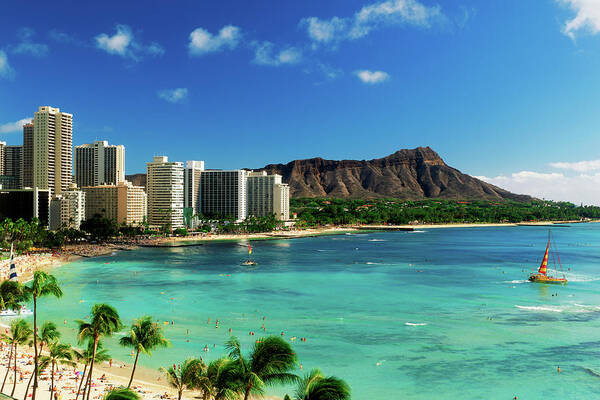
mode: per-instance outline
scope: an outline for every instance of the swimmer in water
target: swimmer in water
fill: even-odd
[[[561,374],[559,373],[561,373],[561,369],[559,365],[557,368],[557,373]]]

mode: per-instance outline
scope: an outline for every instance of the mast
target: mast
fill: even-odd
[[[550,238],[548,238],[548,241],[544,257],[539,268],[538,273],[542,274],[546,276],[547,274],[547,268],[548,258],[550,243]]]

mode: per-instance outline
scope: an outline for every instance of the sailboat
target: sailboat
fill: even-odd
[[[255,266],[259,264],[255,261],[251,259],[252,249],[252,248],[249,244],[248,247],[248,259],[240,265],[249,266]]]
[[[529,278],[529,281],[533,282],[551,284],[566,284],[567,280],[564,274],[561,263],[556,246],[553,240],[552,240],[550,231],[549,230],[548,240],[546,250],[540,266],[537,273],[532,273]],[[558,260],[558,266],[563,277],[561,278],[549,276],[547,272],[548,266],[548,262],[549,254],[552,254],[552,259],[555,273],[558,275],[559,271],[556,267],[556,260]]]

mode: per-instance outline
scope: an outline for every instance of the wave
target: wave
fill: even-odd
[[[514,280],[510,281],[504,281],[504,283],[520,284],[524,283],[528,283],[530,281],[526,280]]]
[[[367,262],[364,264],[369,265],[381,265],[381,263],[373,262]]]
[[[570,272],[566,272],[565,275],[566,279],[571,282],[588,282],[600,280],[600,277],[576,274]]]
[[[417,323],[405,322],[405,325],[408,326],[425,326],[428,324],[426,323]]]
[[[412,231],[408,231],[408,233],[424,233],[427,231],[421,230],[416,230]]]
[[[530,311],[538,311],[557,312],[563,312],[563,310],[564,309],[553,306],[525,306],[515,305],[517,308]]]
[[[384,242],[388,240],[383,239],[370,239],[367,241],[372,242]]]

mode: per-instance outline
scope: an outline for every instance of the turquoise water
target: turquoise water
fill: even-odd
[[[62,300],[43,300],[39,318],[60,321],[66,337],[73,339],[76,325],[72,320],[85,317],[94,302],[107,302],[117,307],[125,323],[145,313],[170,324],[164,328],[174,347],[141,359],[143,366],[155,368],[195,355],[211,359],[223,355],[229,327],[248,348],[262,333],[263,320],[267,334],[284,334],[286,339],[297,338],[293,343],[305,372],[316,366],[351,383],[354,399],[513,399],[592,399],[600,394],[600,378],[591,372],[600,370],[600,225],[588,224],[552,229],[563,261],[571,270],[567,287],[526,283],[527,270],[538,266],[544,251],[548,228],[522,227],[433,229],[422,232],[392,232],[253,242],[254,255],[261,265],[252,270],[238,265],[248,251],[241,243],[223,243],[183,248],[145,249],[76,262],[54,271],[66,293]],[[109,341],[113,357],[131,362],[128,350],[117,347]],[[282,395],[285,388],[273,388],[271,393]],[[221,327],[214,328],[217,317]],[[211,350],[203,353],[206,344]]]

